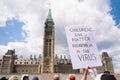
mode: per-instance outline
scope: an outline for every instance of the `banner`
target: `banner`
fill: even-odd
[[[94,38],[92,33],[93,31],[91,27],[84,26],[74,25],[76,26],[71,26],[65,27],[65,30],[67,38],[69,49],[70,54],[71,58],[72,64],[73,69],[85,68],[87,65],[91,67],[100,66],[102,65],[99,53],[96,45],[95,42]]]

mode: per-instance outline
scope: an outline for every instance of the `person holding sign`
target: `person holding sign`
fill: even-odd
[[[117,80],[114,75],[110,74],[110,72],[108,71],[104,71],[104,73],[98,75],[93,79],[96,80]]]
[[[88,69],[90,69],[90,67],[88,65],[85,69],[84,73],[81,79],[82,80],[87,80]]]
[[[117,80],[114,75],[110,74],[107,70],[107,73],[106,71],[101,75],[100,76],[98,75],[92,80]],[[89,68],[90,69],[93,69],[91,68],[90,68],[88,65],[85,69],[84,73],[81,79],[82,80],[87,80],[87,76]]]

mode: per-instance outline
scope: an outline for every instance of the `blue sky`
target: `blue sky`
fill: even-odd
[[[24,38],[21,33],[22,31],[22,27],[24,24],[24,23],[19,21],[19,20],[12,18],[14,19],[8,20],[6,21],[6,25],[5,26],[1,26],[0,29],[0,45],[7,45],[9,41],[10,42],[21,41],[24,41]]]
[[[24,57],[28,57],[28,55],[33,54],[37,55],[42,53],[43,43],[43,41],[44,23],[48,13],[48,1],[51,1],[51,4],[52,16],[55,23],[55,53],[59,55],[66,55],[68,52],[69,54],[67,41],[64,29],[65,26],[76,24],[84,24],[92,26],[96,29],[95,33],[95,37],[98,48],[100,53],[104,52],[102,51],[107,51],[110,56],[113,60],[115,71],[115,72],[120,73],[120,47],[119,49],[120,39],[119,37],[120,33],[120,0],[110,0],[110,4],[108,0],[37,0],[33,2],[33,0],[1,0],[0,5],[0,55],[4,55],[5,52],[9,49],[15,49],[17,55],[24,55]]]
[[[116,21],[116,25],[118,25],[120,22],[120,0],[111,0],[111,5],[112,9],[111,14],[112,14],[115,21]],[[120,26],[119,25],[119,27],[120,27]]]

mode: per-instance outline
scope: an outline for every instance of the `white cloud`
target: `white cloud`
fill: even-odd
[[[117,61],[115,71],[116,73],[120,73],[120,68],[119,70],[120,66],[120,62],[118,63]]]
[[[112,15],[109,13],[111,9],[109,0],[86,0],[78,2],[78,0],[51,0],[51,4],[52,12],[53,19],[55,23],[55,37],[56,35],[55,41],[56,45],[55,46],[55,53],[60,54],[66,54],[68,53],[68,49],[66,40],[66,36],[64,31],[64,27],[69,25],[78,24],[84,24],[92,26],[95,30],[94,35],[99,48],[99,51],[108,51],[108,52],[110,55],[110,57],[120,56],[119,52],[120,52],[119,46],[120,42],[118,35],[120,35],[120,30],[113,25],[115,25],[115,21],[112,19]],[[24,55],[26,56],[29,54],[35,54],[42,53],[43,43],[43,33],[44,23],[47,16],[48,10],[48,4],[47,6],[48,0],[34,0],[36,1],[30,0],[1,0],[0,5],[0,26],[4,26],[6,21],[9,19],[15,18],[26,24],[22,26],[23,32],[21,33],[24,38],[25,36],[25,41],[23,42],[9,42],[8,45],[4,46],[5,45],[0,45],[0,50],[2,55],[9,49],[16,49],[16,54],[20,55]],[[120,61],[118,57],[116,61]],[[113,64],[117,65],[119,64],[115,63]]]
[[[3,4],[5,3],[2,1],[0,3],[1,8],[0,9],[1,10],[0,13],[0,26],[5,26],[6,21],[7,19],[11,19],[13,16],[14,18],[14,16],[8,8],[8,6]]]

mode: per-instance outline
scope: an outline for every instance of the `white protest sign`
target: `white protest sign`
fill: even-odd
[[[85,68],[86,66],[87,65],[91,67],[100,66],[102,65],[99,53],[98,52],[97,46],[96,46],[92,32],[93,31],[91,27],[90,27],[75,25],[76,26],[71,26],[65,27],[65,31],[66,31],[67,38],[69,49],[70,54],[71,58],[72,64],[73,69],[76,69]]]

